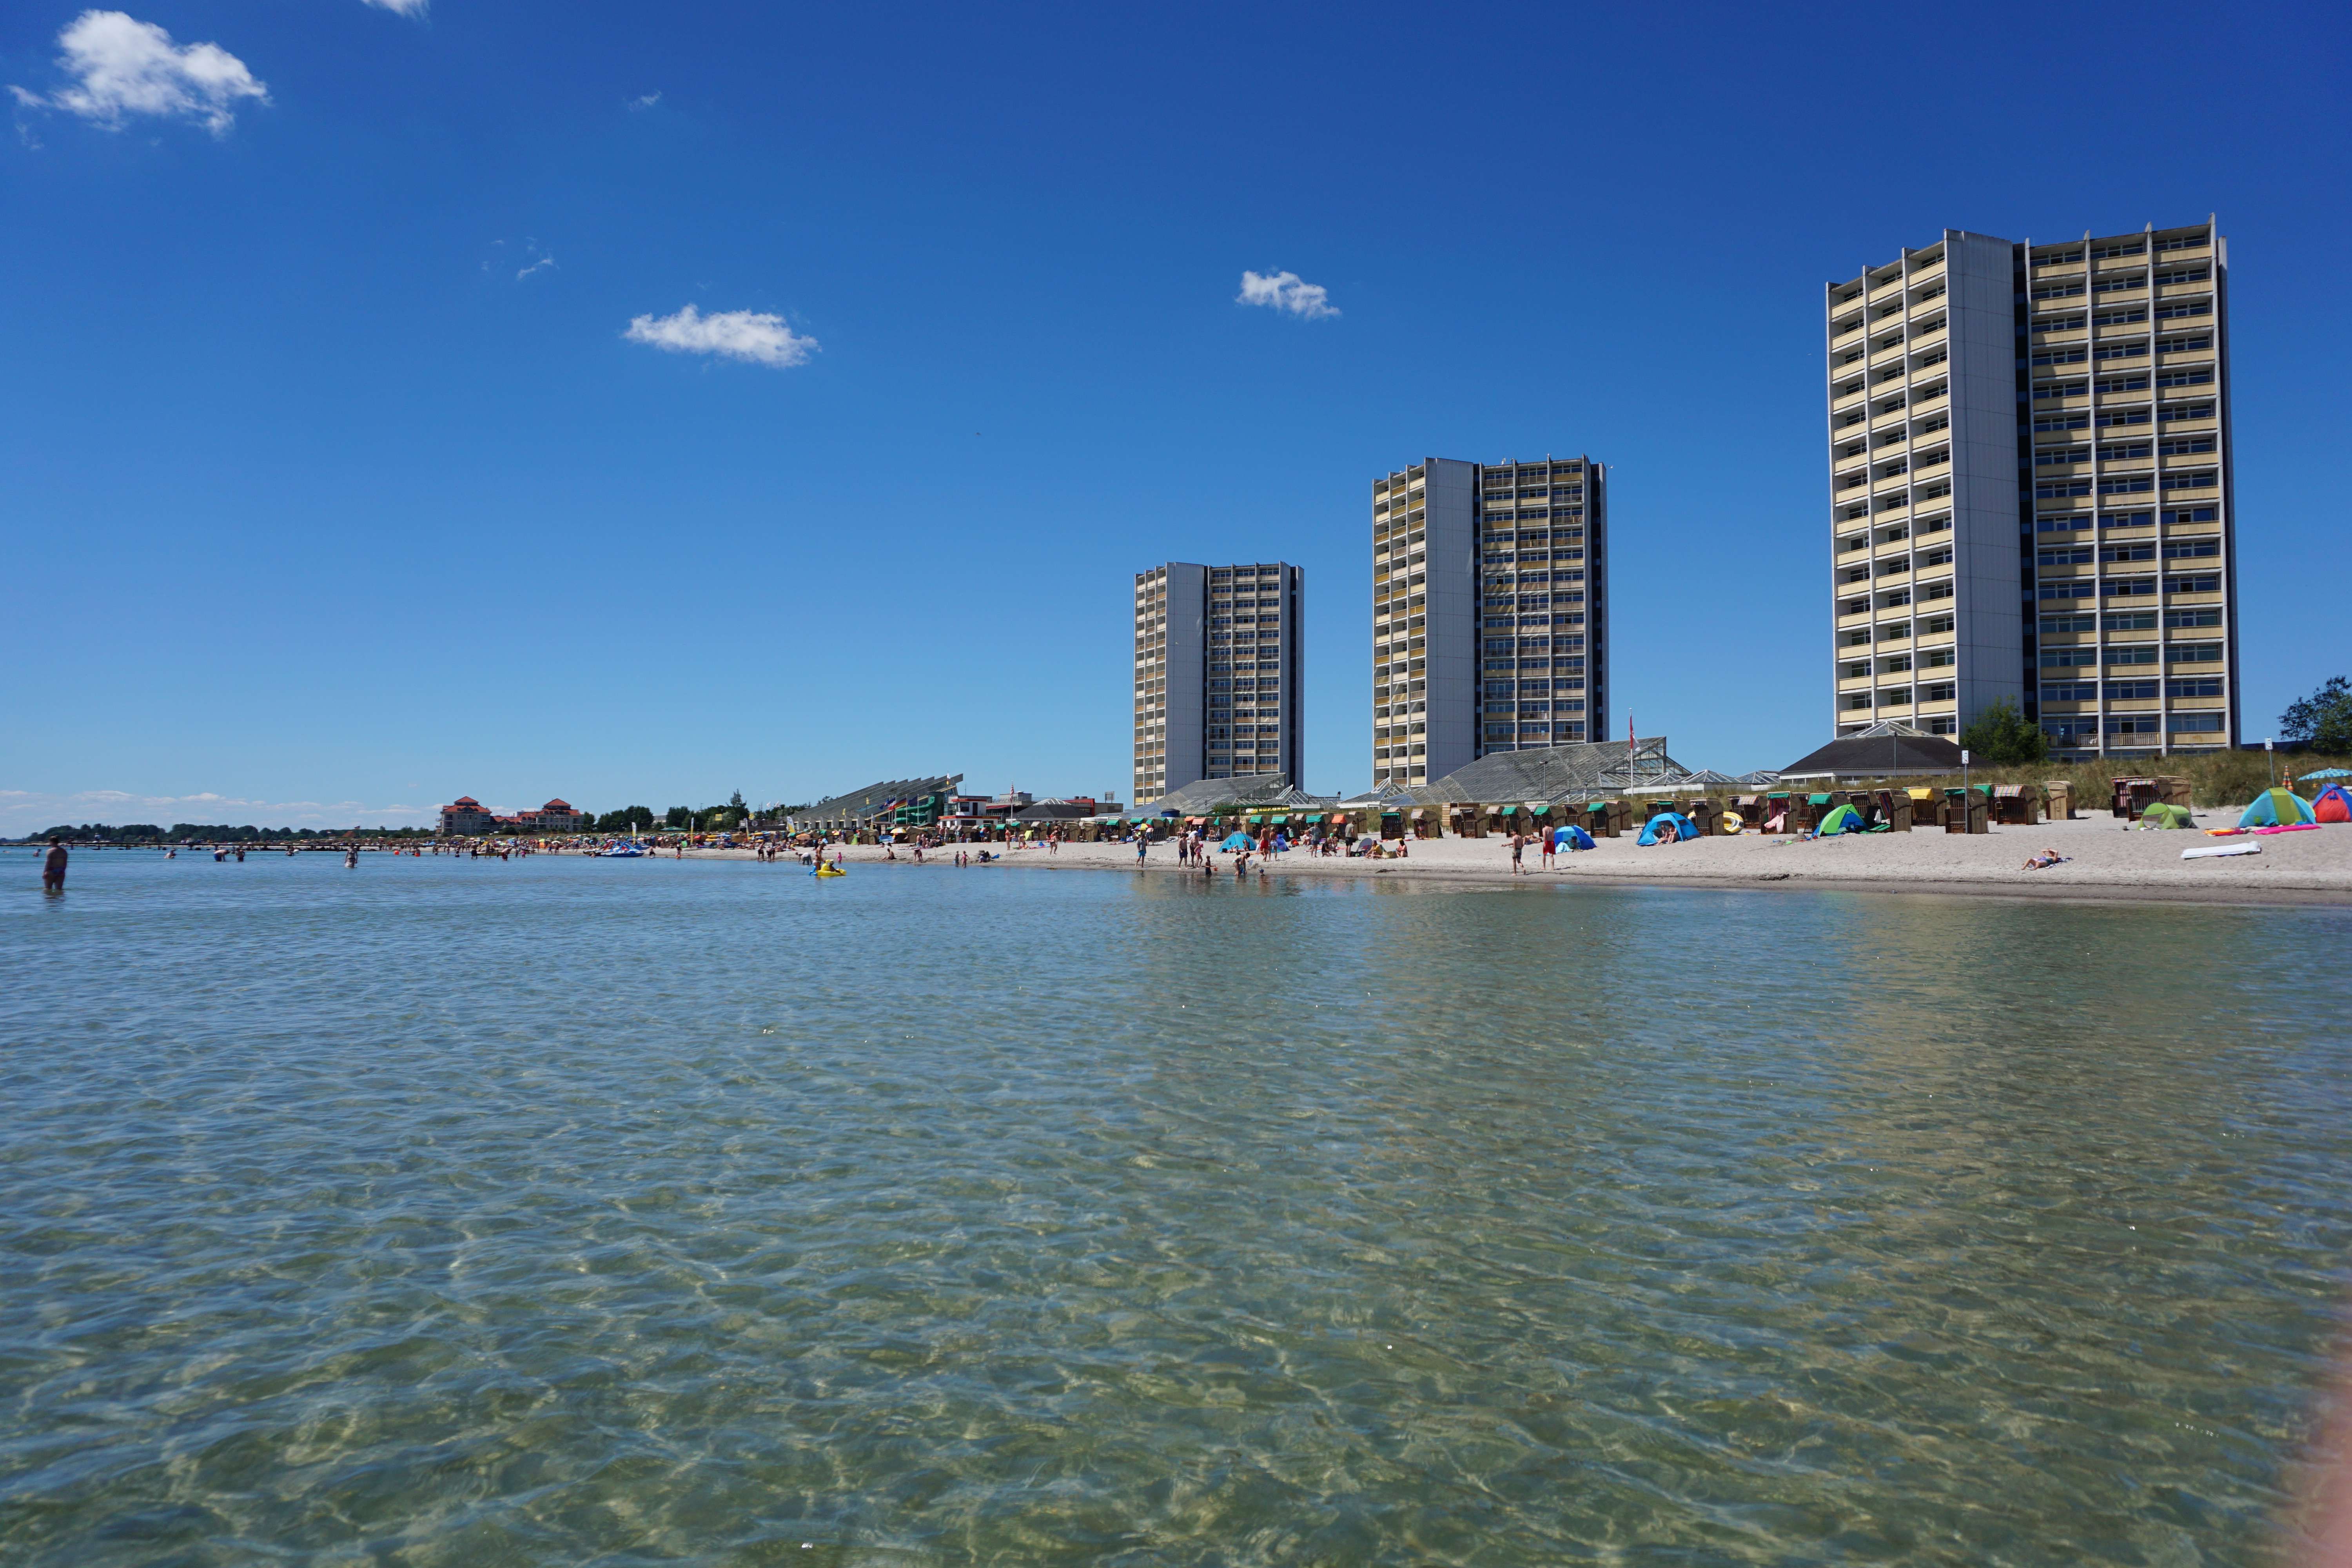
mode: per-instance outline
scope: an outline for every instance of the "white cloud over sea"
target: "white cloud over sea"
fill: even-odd
[[[68,24],[58,35],[58,68],[71,80],[47,95],[12,85],[10,90],[20,106],[69,113],[111,130],[121,130],[132,116],[197,121],[217,137],[227,134],[241,102],[269,103],[268,89],[239,58],[210,42],[176,46],[166,29],[116,11],[88,10]]]
[[[410,17],[423,17],[428,10],[428,0],[364,0],[368,5]]]
[[[1339,316],[1341,312],[1328,303],[1328,291],[1324,286],[1307,283],[1297,274],[1286,270],[1269,275],[1245,270],[1242,276],[1241,291],[1236,297],[1236,303],[1263,306],[1310,320]]]
[[[116,826],[144,821],[166,828],[178,822],[276,827],[334,827],[423,825],[437,820],[436,806],[399,805],[373,805],[358,801],[272,801],[206,792],[185,795],[150,795],[103,789],[64,794],[0,789],[0,837],[14,838],[62,824],[102,822]]]
[[[642,315],[633,318],[624,335],[627,340],[675,353],[706,353],[780,368],[800,365],[820,346],[814,338],[794,334],[781,316],[743,310],[719,312],[705,316],[690,304],[667,317]]]

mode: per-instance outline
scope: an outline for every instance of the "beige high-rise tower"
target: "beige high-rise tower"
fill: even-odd
[[[2225,240],[2208,224],[2047,244],[1957,232],[1826,289],[1833,575],[1834,722],[1843,735],[1890,719],[1950,735],[2004,697],[2042,725],[2058,755],[2227,748],[2238,733]]]
[[[1375,787],[1425,785],[1488,753],[1608,739],[1605,468],[1586,458],[1487,464],[1433,458],[1374,481],[1372,495],[1373,603],[1373,783]]]
[[[1279,773],[1293,787],[1302,787],[1303,695],[1300,689],[1304,570],[1289,563],[1240,563],[1219,567],[1170,562],[1135,576],[1134,802],[1140,806],[1199,779]]]

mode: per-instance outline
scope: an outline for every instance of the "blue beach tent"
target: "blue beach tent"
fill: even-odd
[[[1580,826],[1569,825],[1555,828],[1553,836],[1555,849],[1571,851],[1596,848],[1595,842],[1590,834]]]
[[[1658,841],[1658,835],[1662,825],[1671,825],[1680,839],[1688,840],[1699,837],[1698,829],[1689,817],[1678,813],[1665,812],[1650,819],[1644,826],[1637,841],[1640,846],[1654,846]]]
[[[2242,828],[2315,823],[2315,816],[2309,804],[2288,790],[2273,786],[2260,793],[2242,815],[2238,825]]]
[[[1817,836],[1823,837],[1865,832],[1866,825],[1859,813],[1851,804],[1842,803],[1831,810],[1822,819],[1817,829]]]
[[[1222,842],[1220,847],[1223,850],[1251,849],[1255,847],[1255,841],[1248,834],[1236,830]]]

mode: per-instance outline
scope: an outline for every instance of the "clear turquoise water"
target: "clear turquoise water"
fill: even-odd
[[[19,851],[0,860],[0,1560],[14,1565],[169,1563],[2191,1563],[2260,1560],[2308,1426],[2352,1230],[2352,1102],[2342,911],[2092,907],[1761,892],[1211,886],[1103,872],[868,868],[833,884],[756,864],[248,860],[82,854],[58,901]]]

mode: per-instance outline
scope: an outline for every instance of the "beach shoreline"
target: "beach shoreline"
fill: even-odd
[[[2352,905],[2352,827],[2219,840],[2193,832],[2126,831],[2120,822],[2104,816],[1960,836],[1926,830],[1804,840],[1753,833],[1643,848],[1629,835],[1557,859],[1556,869],[1544,869],[1533,845],[1526,852],[1527,875],[1513,876],[1507,838],[1412,840],[1406,858],[1372,860],[1291,851],[1276,857],[1265,875],[1308,879],[1397,879],[1456,886],[1539,885],[1849,892],[1899,896],[2007,897],[2042,901],[2147,901],[2248,904]],[[1153,844],[1139,868],[1132,843],[1069,843],[1057,849],[956,845],[925,852],[923,868],[951,867],[957,848],[992,850],[1005,868],[1107,869],[1203,877],[1198,869],[1178,865],[1172,843]],[[836,846],[846,866],[915,865],[909,847]],[[2181,849],[2226,844],[2259,844],[2261,855],[2183,862]],[[687,849],[687,858],[753,859],[751,849]],[[2047,848],[2067,858],[2044,869],[2024,869],[2021,862]],[[1212,876],[1232,879],[1231,857],[1216,855]],[[2235,816],[2212,813],[2207,825],[2217,826]]]

